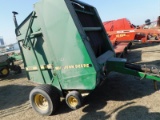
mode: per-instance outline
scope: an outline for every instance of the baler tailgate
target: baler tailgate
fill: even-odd
[[[96,57],[98,57],[104,53],[108,50],[113,50],[112,46],[111,48],[110,42],[106,40],[107,38],[107,36],[105,32],[104,33],[104,29],[102,23],[101,23],[99,18],[97,14],[95,9],[92,7],[85,5],[87,4],[80,3],[72,2],[74,8],[80,22],[86,35],[87,35],[87,39],[89,42],[93,50]]]

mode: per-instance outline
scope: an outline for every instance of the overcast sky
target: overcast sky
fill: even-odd
[[[96,7],[99,13],[102,20],[102,21],[106,21],[121,18],[128,18],[131,22],[132,23],[136,25],[141,24],[143,24],[146,19],[156,20],[158,15],[159,17],[160,15],[160,0],[81,0]],[[33,9],[33,4],[40,0],[1,0],[0,9],[0,36],[3,36],[5,44],[15,43],[16,41],[16,37],[14,31],[14,25],[12,15],[12,11],[16,11],[20,13],[19,14],[17,17],[18,23],[21,23],[29,14]]]

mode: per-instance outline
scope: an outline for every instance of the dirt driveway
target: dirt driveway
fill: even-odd
[[[23,73],[19,75],[11,75],[6,79],[0,79],[0,119],[3,120],[160,120],[160,91],[155,91],[153,87],[153,81],[147,80],[141,80],[138,78],[133,76],[120,74],[116,73],[110,73],[107,81],[86,98],[85,97],[85,102],[84,106],[77,110],[73,111],[69,108],[62,99],[61,105],[59,109],[56,113],[56,115],[50,116],[42,116],[33,111],[29,103],[28,99],[29,93],[34,86],[34,84],[27,80],[26,75],[23,69]],[[136,45],[132,46],[128,53],[127,58],[129,62],[140,64],[147,64],[160,66],[160,44],[152,44],[148,45],[144,44],[142,45]],[[158,83],[159,88],[160,90],[160,83]]]

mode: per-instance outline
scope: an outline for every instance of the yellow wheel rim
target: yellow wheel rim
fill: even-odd
[[[7,75],[9,71],[7,71],[9,70],[5,68],[0,72],[4,75]]]
[[[38,109],[43,110],[47,110],[49,105],[48,106],[48,102],[47,99],[43,96],[44,95],[39,94],[35,95],[35,99],[34,100],[36,105]]]
[[[68,104],[72,107],[76,107],[78,105],[78,101],[77,98],[73,97],[75,96],[70,96],[67,101],[68,101]]]

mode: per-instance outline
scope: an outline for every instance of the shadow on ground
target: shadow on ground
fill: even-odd
[[[107,96],[108,100],[117,100],[115,101],[123,100],[121,101],[131,100],[142,97],[147,96],[155,92],[153,82],[152,80],[147,80],[145,79],[141,80],[140,78],[133,76],[129,75],[121,74],[114,72],[112,72],[108,77],[108,79],[102,87],[102,89],[101,93],[102,93]],[[160,86],[160,83],[158,83],[158,86]]]
[[[85,115],[81,117],[81,120],[96,119],[105,120],[109,118],[111,114],[107,114],[106,112],[101,110],[102,109],[107,105],[107,101],[111,100],[114,101],[126,101],[133,100],[137,98],[141,98],[145,96],[147,96],[155,92],[154,88],[153,87],[153,81],[148,81],[146,80],[142,81],[138,78],[133,76],[120,74],[118,73],[112,72],[114,73],[110,73],[108,77],[108,80],[105,81],[104,84],[99,87],[94,91],[87,97],[85,99],[85,107],[83,108],[83,112],[87,113]],[[115,112],[130,104],[134,104],[131,102],[129,103],[125,103],[127,104],[116,109]]]
[[[22,104],[28,101],[29,97],[29,94],[30,92],[33,88],[33,86],[28,86],[12,85],[8,85],[6,86],[0,86],[0,110],[2,110],[10,108],[21,105]]]
[[[142,55],[142,51],[140,50],[136,50],[138,51],[132,51],[127,53],[129,54],[125,55],[125,56],[127,60],[127,62],[132,63],[138,62],[142,60],[141,55]]]
[[[123,110],[122,110],[117,114],[116,119],[117,120],[160,120],[160,113],[150,113],[148,108],[147,108],[143,106],[131,106],[133,107],[129,107]]]

